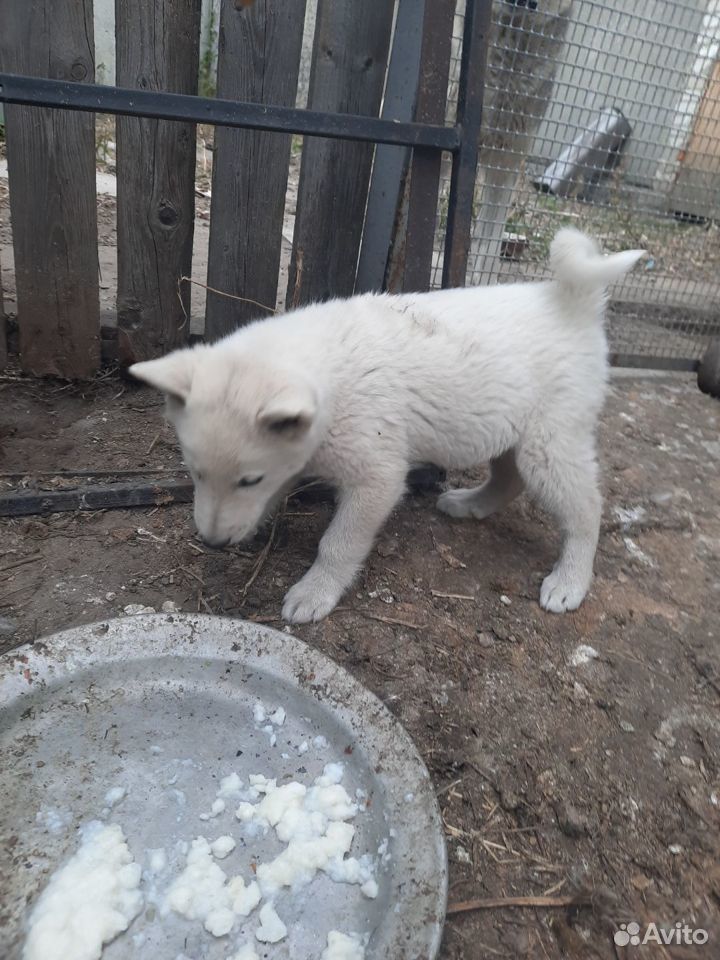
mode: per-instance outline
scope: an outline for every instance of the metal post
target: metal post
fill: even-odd
[[[404,169],[407,165],[408,149],[379,144],[375,151],[372,176],[368,198],[362,242],[355,285],[355,293],[382,289],[386,270]],[[412,119],[418,84],[426,0],[399,0],[382,110],[383,119],[408,122]]]
[[[412,151],[402,286],[403,291],[420,291],[428,289],[431,276],[442,157],[438,151],[417,148]],[[421,70],[414,118],[416,122],[442,124],[445,118],[455,5],[454,0],[431,0],[425,15],[421,61]]]
[[[491,20],[492,0],[467,0],[466,5],[458,99],[456,128],[460,131],[460,146],[453,156],[444,257],[442,287],[464,286],[465,282],[472,220],[474,192],[477,170],[488,47]]]

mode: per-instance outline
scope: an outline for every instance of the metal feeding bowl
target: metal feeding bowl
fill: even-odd
[[[251,773],[309,784],[330,761],[344,763],[343,784],[351,797],[362,797],[351,855],[385,853],[374,857],[379,896],[368,900],[357,886],[336,882],[321,872],[300,891],[282,890],[274,903],[288,928],[287,938],[269,948],[254,941],[257,918],[251,914],[233,934],[254,942],[259,955],[277,960],[315,960],[323,952],[330,929],[367,935],[366,960],[433,960],[439,948],[447,897],[447,859],[441,820],[430,776],[407,734],[378,699],[335,663],[290,635],[247,622],[197,615],[138,615],[72,629],[0,657],[0,957],[19,959],[31,907],[50,877],[78,848],[77,827],[92,820],[121,824],[134,859],[145,867],[149,850],[163,847],[168,852],[170,876],[177,876],[185,864],[178,842],[230,833],[238,836],[238,846],[221,865],[231,873],[247,873],[250,860],[261,862],[277,855],[280,847],[272,832],[242,841],[232,809],[208,822],[198,816],[211,808],[221,778],[235,771],[246,782]],[[195,921],[145,908],[125,932],[105,946],[102,960],[174,960],[179,956],[216,960],[234,952],[228,937],[214,939]],[[270,732],[258,719],[259,703],[271,711],[282,705],[287,718]],[[115,788],[125,796],[114,805],[107,800]]]

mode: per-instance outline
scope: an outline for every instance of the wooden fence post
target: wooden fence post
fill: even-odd
[[[304,143],[293,248],[287,295],[287,307],[336,295],[349,295],[353,292],[373,151],[371,144],[308,137]],[[315,110],[378,116],[382,96],[394,5],[388,2],[338,2],[334,0],[319,0],[309,91],[308,107]]]
[[[5,105],[5,115],[16,281],[20,355],[23,368],[27,373],[86,379],[98,369],[100,360],[99,297],[95,171],[95,120],[91,114]],[[31,3],[4,3],[0,9],[0,68],[8,72],[92,83],[94,77],[93,0],[35,0]]]
[[[216,128],[208,266],[208,285],[225,292],[243,296],[275,309],[282,242],[282,227],[291,143],[290,135],[224,128]],[[234,0],[223,0],[220,16],[218,69],[218,94],[220,98],[285,106],[295,106],[306,0],[258,0],[245,8]],[[222,297],[207,291],[205,338],[214,340],[236,328],[239,324],[269,313],[258,306]]]
[[[123,365],[154,357],[188,342],[190,301],[187,285],[183,285],[182,302],[178,294],[179,277],[191,272],[194,217],[194,179],[196,156],[196,125],[149,119],[117,117],[118,354]],[[118,86],[190,94],[197,93],[201,0],[116,0],[116,73]]]

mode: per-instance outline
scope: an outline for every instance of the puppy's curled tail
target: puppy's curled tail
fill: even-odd
[[[609,255],[603,255],[595,241],[578,230],[571,228],[563,228],[555,235],[550,248],[550,263],[556,280],[562,289],[576,297],[601,292],[611,283],[623,276],[647,251],[641,250],[629,250]]]

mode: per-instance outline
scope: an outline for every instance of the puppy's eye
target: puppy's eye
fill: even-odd
[[[237,486],[241,488],[254,486],[260,483],[263,479],[263,475],[255,477],[244,477],[239,480]]]

